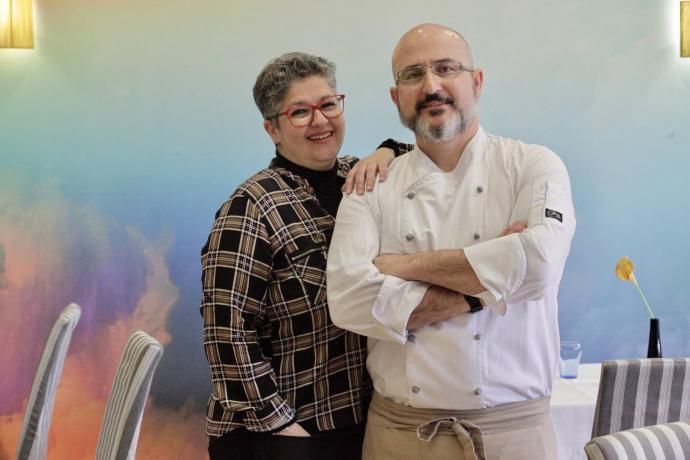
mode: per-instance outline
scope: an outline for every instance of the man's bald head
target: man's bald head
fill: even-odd
[[[403,67],[398,64],[406,55],[427,47],[433,48],[436,43],[455,44],[463,57],[462,63],[469,67],[474,67],[472,53],[469,44],[465,38],[458,32],[448,27],[439,24],[429,23],[424,23],[414,27],[404,34],[399,41],[394,49],[392,57],[392,65],[393,75],[395,79],[397,72]]]

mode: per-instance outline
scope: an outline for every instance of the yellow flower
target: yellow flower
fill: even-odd
[[[633,282],[639,294],[646,306],[651,319],[655,318],[655,317],[649,304],[641,289],[633,271],[634,269],[634,265],[632,261],[629,257],[625,256],[620,259],[617,264],[615,270],[615,274],[620,280]]]
[[[616,266],[615,273],[618,278],[624,281],[631,281],[635,280],[635,276],[633,272],[634,268],[634,264],[630,258],[624,255],[618,262]]]

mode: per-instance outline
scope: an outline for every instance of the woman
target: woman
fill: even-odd
[[[371,390],[365,367],[367,339],[335,327],[329,319],[326,295],[326,257],[345,178],[357,160],[351,157],[337,158],[344,136],[344,95],[336,93],[335,66],[326,59],[302,53],[288,53],[269,62],[260,73],[253,89],[255,101],[264,118],[264,128],[276,146],[276,155],[269,167],[246,180],[220,208],[206,245],[202,249],[204,343],[212,374],[213,392],[208,405],[207,430],[211,460],[226,458],[259,459],[360,459],[366,411]],[[368,166],[359,166],[360,184],[365,170],[369,175],[366,185],[371,186],[377,165],[389,163],[394,158],[389,150],[380,150],[366,160]]]

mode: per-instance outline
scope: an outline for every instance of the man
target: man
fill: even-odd
[[[552,383],[558,364],[557,292],[575,226],[568,173],[560,159],[549,149],[487,134],[480,126],[476,106],[483,87],[483,72],[474,65],[469,45],[460,34],[442,25],[421,24],[405,34],[394,49],[392,63],[395,85],[390,92],[403,124],[415,132],[417,148],[392,162],[387,180],[363,196],[351,195],[341,202],[328,259],[328,302],[334,324],[369,337],[367,366],[376,390],[369,412],[364,448],[364,459],[557,459],[553,427],[548,412]]]

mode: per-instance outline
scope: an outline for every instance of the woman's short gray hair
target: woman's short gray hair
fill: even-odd
[[[327,80],[331,88],[335,91],[336,87],[335,64],[324,58],[300,52],[290,52],[273,59],[266,64],[258,76],[253,88],[254,100],[264,119],[269,119],[276,115],[291,84],[296,81],[302,80],[311,76],[322,76]]]

